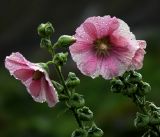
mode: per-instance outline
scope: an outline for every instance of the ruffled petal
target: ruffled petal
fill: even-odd
[[[139,48],[136,52],[132,60],[131,65],[129,68],[131,70],[135,70],[136,69],[137,70],[142,68],[143,64],[144,57],[145,53],[146,53],[144,49],[146,48],[146,41],[141,40],[137,40],[138,44],[139,44]]]
[[[14,72],[20,69],[29,69],[28,65],[27,64],[28,62],[20,53],[16,52],[17,53],[12,53],[11,55],[6,57],[5,62],[5,66],[9,71],[12,76]]]
[[[89,22],[93,23],[97,31],[97,38],[102,38],[107,36],[119,27],[119,23],[117,18],[113,17],[112,19],[110,16],[106,16],[102,17],[98,16],[99,17],[92,17],[88,18],[85,22]]]

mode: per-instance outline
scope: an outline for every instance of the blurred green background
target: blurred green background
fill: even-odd
[[[91,0],[82,0],[76,1],[70,0],[66,1],[60,0],[0,0],[0,57],[1,61],[0,74],[0,137],[69,137],[71,133],[77,126],[71,113],[65,110],[65,108],[60,102],[55,108],[48,108],[46,103],[42,104],[34,102],[22,84],[9,75],[8,71],[4,67],[4,60],[6,56],[15,51],[19,51],[28,59],[33,62],[47,61],[49,57],[48,53],[39,48],[39,39],[36,28],[40,23],[48,21],[53,23],[56,31],[53,37],[54,42],[60,35],[65,34],[73,35],[75,30],[87,17],[99,15],[101,16],[109,14],[120,18],[127,22],[131,28],[131,31],[136,35],[137,39],[145,39],[147,42],[147,54],[145,55],[144,66],[141,72],[145,81],[150,83],[152,87],[152,92],[148,94],[147,98],[153,101],[160,106],[160,95],[159,97],[160,84],[160,19],[159,15],[160,11],[159,7],[160,3],[159,0]],[[81,84],[77,89],[78,92],[85,95],[87,105],[94,111],[96,124],[105,131],[104,137],[140,137],[142,131],[135,128],[133,122],[135,114],[138,109],[129,99],[120,95],[110,93],[108,81],[101,78],[97,78],[93,80],[91,78],[83,76],[77,69],[70,57],[63,71],[65,76],[66,76],[69,71],[75,71],[81,79]],[[54,79],[58,79],[53,70],[52,76]]]

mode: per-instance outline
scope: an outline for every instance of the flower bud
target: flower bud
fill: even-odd
[[[123,83],[120,79],[113,79],[111,82],[111,91],[115,93],[120,93],[123,88],[124,84]]]
[[[59,83],[53,80],[52,79],[52,83],[58,92],[62,92],[64,89],[64,87]]]
[[[131,71],[130,74],[130,76],[129,74],[127,78],[126,78],[129,83],[131,83],[140,82],[142,79],[142,75],[139,73],[135,71]]]
[[[62,35],[62,37],[61,35],[55,45],[57,47],[66,47],[74,43],[76,40],[73,36],[66,35]]]
[[[144,82],[141,81],[139,85],[139,86],[138,90],[139,88],[138,93],[140,96],[145,96],[147,93],[151,91],[151,87],[148,83]]]
[[[102,130],[95,125],[93,125],[88,131],[88,136],[91,137],[102,137],[104,133],[103,132]]]
[[[75,73],[71,72],[69,72],[67,80],[66,79],[66,84],[68,88],[76,88],[74,87],[80,84],[80,79],[77,77],[76,77]]]
[[[40,43],[40,47],[43,48],[50,49],[48,48],[52,47],[52,44],[50,40],[45,38],[42,38]]]
[[[127,93],[125,93],[129,96],[131,96],[136,93],[137,89],[137,84],[130,84],[130,82],[127,86]]]
[[[82,95],[81,95],[77,93],[72,93],[71,97],[69,101],[70,106],[74,107],[75,108],[79,108],[84,106],[85,105],[85,101]]]
[[[82,129],[77,129],[74,131],[73,132],[71,136],[72,137],[87,137],[88,136],[86,130]]]
[[[58,53],[54,56],[53,61],[53,62],[59,66],[63,66],[67,61],[68,53],[67,52],[65,53]]]
[[[46,38],[47,36],[47,38],[51,36],[53,34],[54,30],[54,29],[51,23],[50,22],[44,23],[46,24],[43,23],[38,26],[38,35],[43,38]]]
[[[77,111],[79,118],[83,121],[89,121],[93,119],[93,113],[88,107],[84,106],[83,108],[79,108]]]
[[[145,127],[149,124],[150,120],[149,116],[147,115],[142,114],[138,112],[137,111],[136,117],[134,121],[134,123],[137,128],[140,127]]]
[[[155,125],[159,125],[160,123],[160,115],[157,111],[153,111],[152,114],[151,118],[150,119],[150,124]]]

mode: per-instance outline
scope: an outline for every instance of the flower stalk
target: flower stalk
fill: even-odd
[[[41,47],[47,49],[49,53],[50,53],[52,57],[52,61],[48,61],[46,64],[48,65],[53,64],[59,77],[60,83],[53,81],[52,82],[55,87],[57,91],[59,96],[60,102],[63,102],[66,106],[72,113],[73,114],[78,125],[78,129],[77,129],[72,133],[72,137],[78,137],[76,136],[83,137],[99,137],[103,136],[103,131],[94,124],[93,119],[93,113],[89,108],[85,106],[85,100],[83,96],[75,92],[75,90],[76,86],[80,84],[80,79],[73,72],[69,72],[68,77],[65,81],[65,79],[63,75],[62,70],[63,65],[67,62],[68,53],[56,53],[56,49],[60,47],[65,47],[70,45],[74,43],[75,42],[75,38],[71,36],[65,35],[61,36],[55,44],[52,44],[51,39],[50,40],[52,33],[46,33],[48,32],[52,32],[55,30],[48,30],[53,28],[50,22],[45,24],[39,26],[38,29],[38,33],[41,38]],[[43,28],[40,27],[47,27],[47,29]],[[44,31],[47,30],[47,32]],[[47,34],[47,36],[44,35]]]

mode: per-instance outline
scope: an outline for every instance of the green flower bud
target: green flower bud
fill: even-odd
[[[55,47],[66,47],[74,43],[76,40],[73,36],[65,35],[61,35],[63,36],[60,36],[58,40],[55,44]]]
[[[40,47],[43,48],[44,48],[48,49],[52,47],[52,44],[50,40],[45,38],[42,38],[40,43]]]
[[[52,79],[52,84],[53,84],[57,91],[62,92],[64,89],[64,87],[59,83],[53,80]]]
[[[103,132],[102,130],[95,125],[93,125],[88,131],[88,136],[91,137],[102,137],[104,133]]]
[[[43,38],[46,38],[47,36],[47,38],[51,36],[53,34],[54,30],[54,29],[51,23],[50,22],[44,23],[46,24],[43,23],[38,26],[38,35]]]
[[[148,107],[149,107],[151,111],[159,111],[160,109],[160,107],[157,107],[154,103],[150,102],[146,102],[148,103]]]
[[[142,114],[138,112],[137,111],[136,117],[134,121],[134,123],[137,128],[140,127],[145,127],[149,124],[150,120],[149,116],[147,115]]]
[[[69,105],[75,108],[79,108],[84,106],[85,105],[85,101],[82,95],[81,95],[77,93],[73,93],[71,96],[70,100],[69,101]]]
[[[144,82],[142,82],[141,81],[140,86],[139,94],[143,96],[150,92],[151,91],[151,87],[148,83]]]
[[[111,82],[111,91],[115,93],[120,93],[123,88],[124,84],[123,83],[120,79],[113,79]]]
[[[67,61],[68,53],[67,52],[65,53],[58,53],[54,56],[53,61],[53,62],[59,66],[63,66]]]
[[[137,84],[130,84],[130,82],[127,86],[127,93],[125,93],[129,96],[131,96],[136,93],[137,89]]]
[[[72,133],[71,137],[88,137],[86,130],[82,129],[77,129]]]
[[[129,83],[136,83],[141,81],[142,79],[142,75],[139,73],[135,71],[130,71],[130,76],[129,74],[126,78],[126,81]]]
[[[150,119],[150,124],[155,125],[159,125],[160,123],[160,115],[157,111],[153,111],[155,112],[152,112],[152,115]]]
[[[66,84],[68,88],[74,88],[78,85],[80,84],[80,79],[77,77],[76,77],[75,73],[71,72],[69,72],[68,77],[66,81]]]
[[[83,108],[79,108],[77,111],[79,118],[83,121],[89,121],[93,119],[93,113],[88,107],[84,106]]]
[[[135,71],[131,71],[130,74],[131,75],[128,75],[127,79],[126,77],[127,81],[127,82],[131,83],[140,82],[142,79],[142,75],[139,73]]]

